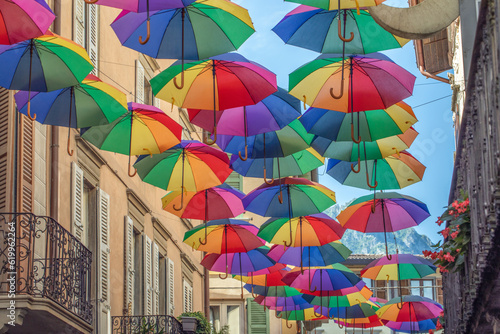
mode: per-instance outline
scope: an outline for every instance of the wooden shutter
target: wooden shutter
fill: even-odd
[[[386,281],[380,280],[376,280],[378,281],[373,281],[375,282],[376,292],[376,297],[378,298],[387,299]]]
[[[407,280],[402,280],[398,283],[400,283],[401,289],[401,295],[410,295],[410,289],[408,288],[410,284],[409,282],[411,281]],[[420,283],[419,284],[420,286]]]
[[[20,116],[19,135],[19,167],[18,169],[19,173],[18,177],[19,183],[19,196],[20,196],[18,205],[21,212],[33,212],[34,196],[34,138],[34,123],[27,117],[23,115]]]
[[[175,269],[174,263],[171,259],[167,259],[167,295],[168,293],[167,300],[167,314],[172,316],[174,315],[175,307],[175,280],[174,267]]]
[[[157,315],[160,311],[160,275],[159,248],[157,244],[153,242],[152,256],[153,278],[153,309],[152,314]]]
[[[87,24],[87,32],[88,40],[87,51],[92,62],[94,66],[94,68],[91,73],[97,76],[98,74],[98,53],[99,35],[99,7],[95,4],[91,4],[86,8],[88,9]]]
[[[109,232],[110,224],[110,200],[109,195],[102,190],[98,188],[98,235],[99,247],[97,255],[98,269],[98,309],[100,317],[99,326],[101,331],[105,331],[110,326],[109,322],[110,316],[110,298],[109,291],[110,269],[110,255]]]
[[[7,212],[12,211],[8,208],[9,204],[7,199],[12,197],[8,192],[7,187],[8,189],[8,168],[9,154],[8,150],[10,142],[9,129],[9,122],[10,118],[9,107],[9,90],[0,87],[0,211]]]
[[[225,183],[241,191],[242,189],[242,179],[241,175],[236,172],[233,171],[226,180]]]
[[[76,43],[81,45],[82,47],[86,48],[86,28],[85,30],[86,15],[85,4],[84,0],[74,0],[73,5],[74,8],[73,13],[73,39]]]
[[[269,334],[269,311],[264,309],[263,307],[255,302],[249,298],[247,301],[247,334]]]
[[[144,102],[144,83],[145,71],[143,66],[139,60],[136,60],[136,83],[135,102],[143,104]]]
[[[192,304],[192,288],[191,284],[187,281],[183,279],[183,312],[192,312],[193,309]]]
[[[85,239],[86,231],[84,230],[83,217],[83,202],[83,195],[84,189],[83,172],[81,168],[73,161],[71,164],[72,175],[71,188],[71,218],[72,234],[80,241],[85,244]]]
[[[125,241],[124,239],[125,247],[125,252],[124,257],[125,261],[124,265],[125,271],[125,278],[124,301],[124,309],[128,310],[130,314],[134,309],[134,273],[135,275],[134,266],[134,235],[133,222],[131,218],[125,215]]]
[[[143,270],[144,280],[143,278],[144,286],[144,315],[151,315],[153,307],[153,292],[152,285],[153,281],[152,272],[152,244],[151,240],[148,236],[144,235],[144,239],[143,246],[144,244],[143,261]]]
[[[153,97],[153,105],[156,107],[161,109],[161,100],[155,97]]]

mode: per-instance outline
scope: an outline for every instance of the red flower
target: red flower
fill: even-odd
[[[440,330],[444,328],[443,327],[438,318],[436,325],[436,330]]]
[[[455,261],[455,257],[453,257],[450,253],[449,251],[447,254],[443,256],[444,259],[449,262],[453,262]]]
[[[431,329],[429,329],[429,334],[434,334],[434,331]]]
[[[438,233],[442,234],[443,238],[445,238],[445,240],[448,236],[450,232],[450,228],[448,227]]]
[[[458,236],[459,232],[458,230],[452,233],[451,234],[452,239],[454,239]]]

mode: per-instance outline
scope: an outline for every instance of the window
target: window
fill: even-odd
[[[192,312],[193,310],[192,294],[193,292],[192,284],[186,280],[184,278],[183,283],[183,312]]]
[[[400,296],[399,291],[399,284],[402,282],[396,281],[389,281],[388,288],[389,291],[388,292],[389,300]]]
[[[252,301],[252,299],[247,299],[248,304],[251,302],[256,305],[252,312],[247,309],[247,314],[248,318],[246,322],[244,320],[244,311],[245,309],[244,302],[232,301],[218,303],[211,301],[210,310],[210,323],[214,326],[216,330],[220,330],[225,326],[229,326],[229,334],[236,334],[245,333],[245,324],[248,328],[247,334],[269,334],[267,327],[267,320],[266,316],[268,311],[264,314],[263,307]],[[255,314],[257,316],[251,319],[251,314]],[[256,326],[250,326],[251,323]],[[259,314],[262,317],[258,317]]]
[[[243,186],[242,177],[241,175],[234,171],[233,171],[226,180],[225,183],[241,191]]]
[[[142,62],[141,60],[137,59],[136,62],[136,83],[135,102],[142,104],[152,105],[159,108],[160,106],[160,100],[154,97],[153,93],[152,88],[149,81],[153,76],[153,70],[147,61]]]
[[[221,328],[220,323],[221,320],[220,315],[220,306],[210,306],[210,323],[212,326],[216,331],[220,331]]]
[[[226,305],[227,323],[229,327],[229,334],[239,334],[240,332],[240,317],[241,309],[240,305]]]
[[[432,299],[435,299],[434,290],[434,281],[431,279],[422,279],[418,280],[411,280],[410,284],[411,288],[411,294],[414,295],[420,296]]]
[[[133,264],[134,282],[133,297],[133,315],[143,315],[143,298],[144,294],[143,287],[143,245],[142,234],[138,231],[134,229],[133,245],[132,246],[134,259]]]
[[[95,67],[91,73],[98,76],[98,45],[99,29],[98,6],[94,4],[92,5],[86,5],[84,0],[74,0],[73,4],[74,8],[73,13],[74,18],[73,39],[74,41],[84,47],[87,51],[92,62]]]

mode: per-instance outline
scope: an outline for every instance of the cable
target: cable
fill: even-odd
[[[446,98],[450,97],[454,94],[449,94],[449,95],[439,98],[435,99],[419,105],[412,107],[412,109],[413,109],[429,104],[437,101],[442,100]]]

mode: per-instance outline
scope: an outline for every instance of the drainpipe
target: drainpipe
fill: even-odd
[[[209,278],[209,273],[208,269],[204,268],[204,310],[205,316],[210,322],[210,294],[209,287],[210,289]],[[203,256],[205,257],[206,253],[207,252],[203,252]]]
[[[58,127],[54,126],[51,126],[51,143],[50,147],[51,155],[51,164],[50,187],[50,215],[54,220],[58,221],[58,210],[59,180],[59,134]],[[56,34],[61,35],[61,21],[60,17],[62,12],[62,4],[60,0],[54,0],[54,12],[56,16],[54,23],[54,30]]]

